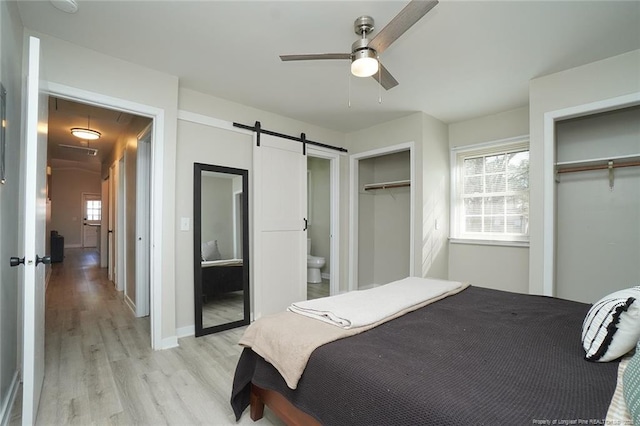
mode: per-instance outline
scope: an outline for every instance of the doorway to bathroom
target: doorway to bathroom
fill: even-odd
[[[338,234],[337,230],[338,218],[338,209],[339,154],[318,149],[309,149],[307,154],[307,299],[314,299],[338,293]]]

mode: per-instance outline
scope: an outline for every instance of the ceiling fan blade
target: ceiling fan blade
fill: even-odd
[[[372,74],[372,76],[386,91],[398,85],[399,83],[383,65],[379,61],[379,73]]]
[[[373,48],[379,55],[383,52],[396,40],[425,15],[434,7],[438,4],[437,0],[428,1],[418,0],[413,0],[404,8],[369,42],[368,47]]]
[[[351,53],[326,53],[324,54],[311,54],[289,55],[280,55],[280,59],[283,61],[290,61],[313,60],[342,60],[351,59]]]

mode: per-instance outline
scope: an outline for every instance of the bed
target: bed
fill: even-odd
[[[226,259],[224,260],[210,260],[201,262],[202,270],[202,294],[205,299],[211,297],[221,294],[230,292],[243,290],[243,259]]]
[[[585,361],[580,336],[582,323],[591,305],[554,298],[519,294],[473,287],[356,335],[320,346],[313,352],[295,389],[291,389],[276,369],[249,348],[243,350],[235,372],[231,402],[237,419],[251,403],[251,417],[255,420],[260,417],[265,403],[289,424],[358,425],[388,424],[453,425],[480,424],[603,424],[616,384],[618,362],[597,363]]]

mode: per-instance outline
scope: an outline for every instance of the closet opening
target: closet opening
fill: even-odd
[[[609,293],[632,286],[640,281],[640,270],[637,264],[640,252],[640,106],[633,106],[556,122],[556,189],[555,193],[556,219],[555,289],[557,297],[588,303],[592,303]]]
[[[414,158],[413,143],[407,143],[377,150],[351,155],[351,199],[350,238],[351,260],[350,265],[350,290],[370,288],[414,275],[414,209],[415,191]]]

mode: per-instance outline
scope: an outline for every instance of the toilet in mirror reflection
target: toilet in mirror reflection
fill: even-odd
[[[195,163],[194,170],[194,281],[196,337],[249,323],[249,275],[247,197],[248,175],[247,170]]]

